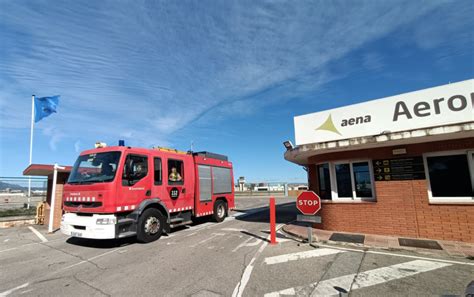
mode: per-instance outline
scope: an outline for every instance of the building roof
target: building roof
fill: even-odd
[[[23,175],[30,176],[48,176],[53,174],[54,170],[54,165],[50,164],[31,164],[23,171]],[[67,173],[71,172],[72,168],[72,166],[60,166],[65,168],[63,169],[58,169],[58,172],[63,172]]]
[[[295,137],[296,147],[290,149],[285,152],[285,160],[306,166],[310,157],[329,153],[385,147],[467,138],[474,138],[474,78],[463,81],[373,100],[294,117]]]
[[[292,149],[285,152],[284,157],[286,160],[300,165],[309,165],[309,157],[334,152],[350,151],[388,146],[395,146],[436,141],[458,139],[474,137],[474,120],[473,122],[435,127],[409,130],[405,131],[389,133],[385,133],[378,135],[352,138],[348,139],[300,145]]]

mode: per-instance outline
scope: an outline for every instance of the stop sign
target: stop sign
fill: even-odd
[[[321,202],[320,198],[317,194],[312,191],[307,191],[303,192],[297,197],[296,202],[296,206],[301,213],[305,215],[313,215],[317,213],[321,208]]]

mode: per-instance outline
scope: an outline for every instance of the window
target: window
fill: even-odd
[[[352,186],[350,170],[350,165],[351,164],[348,163],[344,164],[335,164],[336,180],[338,197],[341,198],[352,198],[353,196],[352,190]]]
[[[372,198],[372,185],[370,171],[368,162],[359,162],[352,164],[354,180],[355,187],[356,197],[367,198]]]
[[[367,161],[345,161],[347,162],[324,163],[316,166],[318,178],[319,192],[319,196],[323,199],[330,200],[330,199],[342,201],[361,200],[374,200],[375,196],[373,186],[373,176],[371,164]]]
[[[433,201],[459,202],[470,201],[474,202],[474,169],[473,152],[465,152],[451,152],[428,154],[425,157],[425,170],[427,174],[429,185],[429,198]]]
[[[161,185],[162,183],[162,165],[161,158],[154,158],[154,184],[157,185]]]
[[[148,165],[147,160],[149,159],[145,156],[137,155],[132,155],[128,155],[126,160],[122,178],[122,186],[131,186],[135,184],[142,179],[148,174]]]
[[[183,184],[184,177],[183,173],[184,173],[183,161],[170,159],[168,161],[168,178],[169,184]]]
[[[102,153],[96,153],[79,156],[76,161],[68,180],[68,184],[89,184],[99,182],[109,182],[114,179],[121,154],[120,152],[106,152]]]
[[[331,199],[331,187],[330,170],[329,165],[330,164],[327,163],[323,164],[317,165],[318,176],[319,194],[320,198],[323,199]]]

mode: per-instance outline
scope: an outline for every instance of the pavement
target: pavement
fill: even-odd
[[[344,232],[341,234],[355,235],[364,237],[363,243],[344,242],[331,240],[333,234],[342,233],[340,232],[311,228],[312,232],[313,242],[316,244],[320,243],[325,244],[333,244],[390,250],[397,250],[414,251],[420,254],[423,254],[437,256],[450,256],[470,259],[474,259],[474,244],[465,242],[449,241],[428,239],[410,238],[409,239],[434,242],[438,243],[441,248],[440,250],[427,248],[413,247],[409,247],[400,245],[400,238],[405,239],[405,237],[385,236],[381,235],[365,234]],[[293,223],[291,223],[284,226],[282,230],[291,235],[306,241],[308,240],[308,230],[307,226],[303,226]]]
[[[237,212],[232,212],[222,224],[202,220],[191,226],[176,230],[154,242],[147,244],[137,243],[134,239],[112,240],[89,240],[69,238],[59,233],[48,234],[44,226],[6,228],[0,230],[0,296],[237,296],[311,296],[336,294],[346,291],[355,296],[444,295],[464,295],[468,284],[474,279],[474,261],[446,255],[441,256],[421,255],[416,251],[383,251],[366,247],[350,247],[340,244],[329,244],[315,248],[279,230],[277,234],[278,244],[274,245],[268,244],[269,230],[268,198],[237,198]],[[294,198],[278,197],[277,202],[277,225],[279,229],[296,219]]]

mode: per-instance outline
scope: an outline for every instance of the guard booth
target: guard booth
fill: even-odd
[[[474,243],[474,79],[445,85],[298,116],[294,118],[296,147],[287,141],[285,156],[286,160],[305,167],[308,173],[309,189],[320,196],[322,205],[320,213],[322,222],[314,227],[332,231],[423,238]]]
[[[49,225],[50,216],[51,210],[51,201],[53,185],[54,165],[38,164],[31,164],[23,171],[23,175],[28,176],[38,176],[47,177],[47,189],[45,205],[44,218],[44,224]],[[57,169],[57,174],[55,190],[55,198],[52,229],[56,230],[60,228],[61,219],[62,215],[62,205],[63,187],[67,180],[72,169],[72,166],[60,166],[65,169]],[[36,208],[36,205],[31,206]]]

